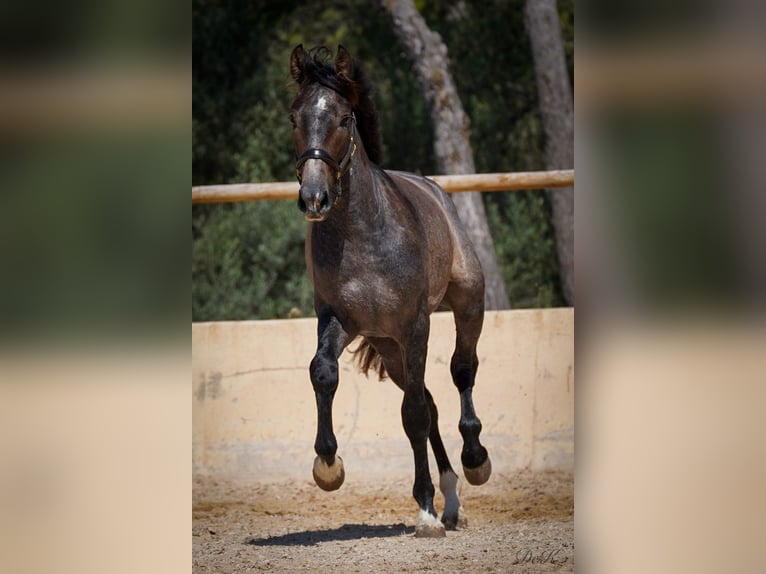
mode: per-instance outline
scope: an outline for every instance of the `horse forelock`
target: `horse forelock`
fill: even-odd
[[[351,77],[339,76],[336,72],[334,67],[329,63],[332,53],[327,47],[321,46],[312,49],[306,53],[303,61],[303,78],[301,84],[301,90],[312,84],[319,84],[336,92],[349,102],[355,115],[358,130],[368,157],[374,163],[380,165],[382,161],[382,149],[379,123],[377,110],[372,97],[373,87],[366,74],[357,60],[353,59],[353,71]]]

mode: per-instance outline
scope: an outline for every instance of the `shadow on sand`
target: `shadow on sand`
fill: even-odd
[[[323,542],[353,540],[368,538],[382,538],[414,534],[415,526],[408,526],[400,523],[391,525],[377,525],[347,524],[335,529],[305,531],[264,538],[249,538],[245,540],[245,544],[259,546],[312,546]]]

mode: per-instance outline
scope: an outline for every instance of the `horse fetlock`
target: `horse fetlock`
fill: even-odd
[[[326,462],[325,457],[317,456],[314,461],[313,468],[313,476],[316,483],[320,488],[326,491],[333,491],[338,489],[343,484],[345,477],[345,472],[343,462],[340,456],[335,456],[330,465]]]
[[[468,527],[468,521],[462,507],[458,507],[457,510],[449,513],[445,510],[441,520],[447,530],[460,530]]]
[[[328,465],[332,464],[337,450],[337,441],[331,430],[328,432],[319,432],[317,435],[314,446],[315,453],[324,459]]]
[[[441,519],[447,530],[455,530],[467,526],[467,521],[458,497],[458,493],[460,484],[458,476],[450,469],[440,474],[439,487],[445,501],[444,511]]]

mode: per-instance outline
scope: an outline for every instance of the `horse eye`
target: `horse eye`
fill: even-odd
[[[341,118],[340,122],[340,126],[345,129],[349,128],[352,117],[350,115],[346,115]]]

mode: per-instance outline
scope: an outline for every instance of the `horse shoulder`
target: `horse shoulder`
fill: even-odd
[[[453,280],[466,281],[476,281],[483,282],[483,275],[479,261],[472,243],[452,201],[448,194],[431,179],[405,172],[394,172],[394,177],[408,180],[418,185],[421,190],[425,190],[429,192],[420,194],[427,200],[431,200],[434,204],[439,206],[445,217],[451,241],[452,253],[451,275]]]
[[[406,172],[393,171],[388,173],[399,189],[413,205],[424,228],[427,248],[430,283],[429,288],[429,307],[434,310],[441,302],[450,283],[456,280],[462,281],[481,272],[477,258],[451,199],[441,187],[427,178]]]

